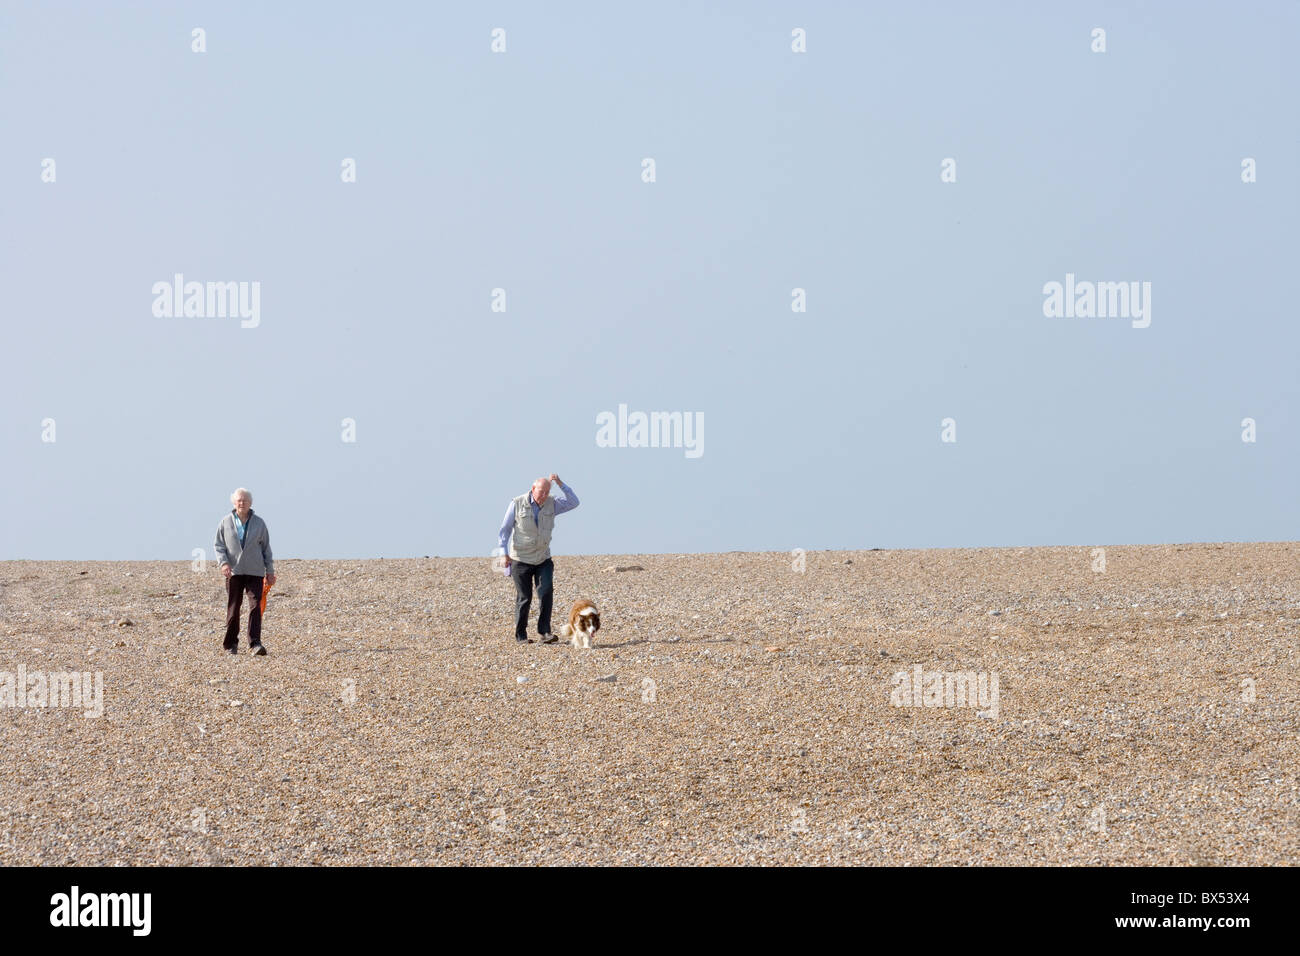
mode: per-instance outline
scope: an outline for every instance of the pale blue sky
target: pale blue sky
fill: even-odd
[[[0,263],[7,350],[0,417],[1,558],[182,559],[210,542],[234,486],[251,487],[280,558],[487,555],[507,500],[556,470],[584,502],[556,524],[556,554],[1300,539],[1296,278],[1300,7],[1293,3],[780,3],[536,4],[4,3],[0,4]],[[261,282],[260,326],[241,330],[238,319],[155,318],[151,286],[179,271],[189,279]],[[1152,282],[1152,321],[1044,318],[1042,286],[1070,272],[1085,280]],[[704,414],[704,451],[596,447],[596,415],[619,407]],[[1257,159],[1258,183],[1241,183],[1241,158]],[[792,288],[807,289],[808,313],[791,313]],[[340,182],[342,158],[357,159],[358,182]],[[494,287],[507,289],[508,313],[489,311]],[[505,28],[508,53],[490,53],[492,28]],[[807,29],[808,53],[790,52],[793,28]],[[944,157],[957,159],[957,183],[939,182]],[[191,53],[191,28],[206,29],[207,53]],[[957,443],[940,442],[942,418],[957,420]],[[1090,52],[1092,28],[1106,29],[1107,53]],[[1256,418],[1258,442],[1242,443],[1240,421]],[[641,182],[642,157],[656,159],[657,183]],[[357,420],[357,442],[340,441],[342,418]],[[43,158],[56,159],[57,182],[40,182]],[[44,418],[56,420],[56,442],[41,442]]]

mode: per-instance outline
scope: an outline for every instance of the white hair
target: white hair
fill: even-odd
[[[236,500],[239,496],[244,495],[248,497],[251,506],[252,500],[252,496],[248,489],[240,487],[231,493],[230,500],[232,506],[236,504]]]

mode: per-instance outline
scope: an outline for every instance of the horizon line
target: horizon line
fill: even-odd
[[[1232,545],[1300,545],[1300,540],[1284,539],[1253,540],[1189,541],[1067,544],[944,546],[940,547],[803,548],[688,552],[673,551],[631,552],[553,553],[552,557],[571,558],[660,557],[665,556],[688,557],[704,557],[743,554],[779,554],[788,556],[799,550],[806,554],[823,553],[921,552],[999,550],[1037,550],[1069,548],[1201,547]],[[330,557],[294,557],[276,558],[276,562],[303,561],[460,560],[472,559],[493,560],[493,555],[441,555],[359,556]],[[192,563],[196,558],[81,558],[77,557],[37,558],[0,558],[0,564],[30,562],[135,563],[159,562],[166,563]]]

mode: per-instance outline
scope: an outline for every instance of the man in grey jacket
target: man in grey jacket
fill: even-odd
[[[227,623],[223,646],[229,654],[237,654],[241,608],[244,592],[248,593],[251,599],[248,627],[251,653],[263,656],[267,653],[261,641],[261,603],[264,575],[268,586],[273,586],[276,580],[268,529],[263,519],[253,513],[251,492],[240,487],[231,495],[232,511],[222,519],[216,534],[215,551],[227,584]]]
[[[515,639],[519,643],[528,643],[527,623],[535,582],[540,604],[538,625],[539,639],[542,643],[554,643],[559,639],[551,633],[554,567],[549,548],[555,517],[577,507],[580,502],[573,490],[552,473],[549,478],[536,478],[529,492],[516,497],[508,504],[498,535],[499,546],[505,553],[504,565],[508,569],[516,587]],[[564,495],[558,501],[550,496],[551,481],[559,485]]]

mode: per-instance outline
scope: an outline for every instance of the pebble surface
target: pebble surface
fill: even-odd
[[[272,865],[443,864],[901,864],[1240,865],[1300,863],[1300,544],[1267,543],[1106,547],[1100,572],[1093,547],[556,557],[556,630],[576,597],[597,602],[603,623],[593,650],[512,641],[513,585],[482,558],[279,562],[263,631],[269,657],[223,655],[224,585],[211,562],[199,573],[187,562],[0,562],[0,691],[4,672],[103,672],[103,717],[66,707],[0,707],[0,864]],[[920,665],[924,672],[974,672],[999,679],[996,715],[970,706],[896,706],[896,676]]]

